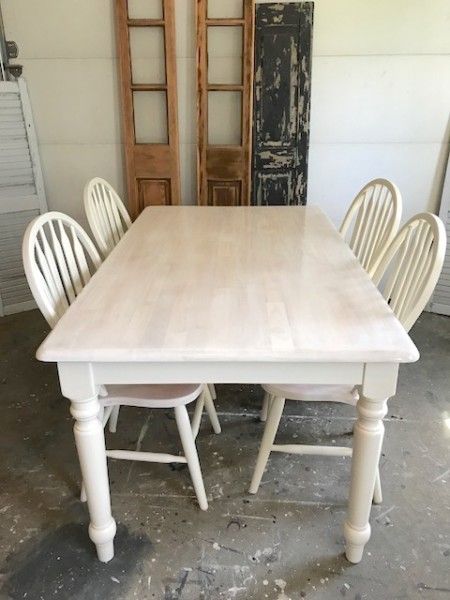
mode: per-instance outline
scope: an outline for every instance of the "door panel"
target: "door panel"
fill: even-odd
[[[170,180],[152,180],[148,179],[146,180],[138,180],[139,194],[139,213],[148,206],[159,205],[171,205],[170,186]]]
[[[198,117],[197,174],[199,203],[214,205],[245,205],[250,203],[251,179],[251,143],[254,22],[254,0],[236,0],[232,2],[197,0],[197,53]]]
[[[238,206],[240,202],[241,190],[241,183],[238,181],[208,181],[208,205],[215,206]]]
[[[256,10],[254,115],[253,136],[253,186],[252,203],[258,205],[276,205],[305,204],[307,189],[307,168],[309,140],[310,84],[313,10],[313,2],[281,4],[258,4]]]

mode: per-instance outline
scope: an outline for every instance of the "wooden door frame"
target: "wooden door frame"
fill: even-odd
[[[174,0],[162,0],[163,12],[163,19],[132,19],[128,17],[128,0],[115,0],[116,18],[116,34],[118,55],[119,79],[121,98],[121,112],[128,198],[128,205],[132,218],[136,218],[142,209],[142,194],[145,194],[145,186],[153,184],[159,186],[161,191],[166,194],[166,204],[180,204],[180,173],[176,61]],[[129,27],[164,27],[164,37],[165,84],[133,84],[132,78]],[[137,144],[135,139],[133,96],[134,91],[165,91],[167,112],[167,144],[153,143]]]

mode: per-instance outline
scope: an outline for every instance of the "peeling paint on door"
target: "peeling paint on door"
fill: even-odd
[[[309,138],[313,6],[312,2],[282,4],[258,4],[256,9],[255,70],[253,146],[253,184],[252,203],[256,205],[286,205],[306,203]]]

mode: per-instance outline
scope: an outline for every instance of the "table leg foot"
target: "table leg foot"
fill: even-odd
[[[101,529],[96,528],[91,522],[89,529],[89,536],[96,547],[98,559],[105,563],[110,561],[114,556],[114,544],[113,540],[116,532],[116,524],[112,517],[109,525]]]
[[[350,524],[347,521],[344,526],[344,534],[346,541],[346,551],[345,549],[346,558],[352,563],[356,564],[360,562],[363,556],[364,548],[370,538],[371,530],[369,523],[364,529],[360,530],[356,529]]]

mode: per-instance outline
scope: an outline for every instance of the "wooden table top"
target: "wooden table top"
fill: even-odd
[[[51,362],[216,361],[383,362],[413,362],[419,358],[418,351],[380,294],[327,217],[317,207],[147,207],[37,351],[38,359]]]

